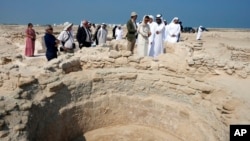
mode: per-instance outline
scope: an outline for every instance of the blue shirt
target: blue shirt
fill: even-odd
[[[56,40],[57,40],[54,35],[46,33],[44,37],[44,41],[47,49],[46,50],[46,57],[49,62],[51,59],[57,58],[57,52],[58,50],[56,46]]]

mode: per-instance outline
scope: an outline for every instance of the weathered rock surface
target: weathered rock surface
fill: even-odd
[[[201,42],[190,40],[191,35],[187,34],[184,41],[176,44],[165,44],[165,53],[154,58],[148,57],[139,57],[126,50],[126,40],[117,41],[113,40],[104,45],[93,48],[84,48],[72,54],[61,55],[48,63],[44,57],[28,58],[14,52],[16,45],[22,43],[24,38],[23,33],[18,32],[0,34],[0,40],[9,39],[0,43],[0,51],[6,52],[1,54],[0,69],[0,140],[6,141],[11,140],[44,140],[48,141],[93,139],[118,140],[125,137],[129,140],[164,140],[169,139],[175,141],[189,140],[198,141],[204,140],[209,141],[222,141],[229,140],[228,134],[229,130],[228,126],[233,123],[250,123],[248,95],[237,95],[243,91],[225,90],[226,86],[222,83],[214,83],[216,78],[220,76],[234,78],[247,84],[250,68],[248,61],[249,49],[218,42],[219,50],[215,53],[209,50],[214,45],[208,46],[208,42],[214,43],[214,38],[223,37],[218,33],[212,33],[207,36],[211,41]],[[12,47],[12,50],[8,50],[2,46]]]

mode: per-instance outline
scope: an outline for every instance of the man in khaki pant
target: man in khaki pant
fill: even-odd
[[[128,43],[127,44],[127,49],[129,52],[130,50],[133,55],[134,51],[133,53],[134,50],[134,47],[136,42],[137,34],[137,24],[136,26],[137,13],[135,12],[133,12],[131,13],[131,17],[128,21],[126,25],[127,27],[127,31],[128,31],[126,36],[127,38]]]

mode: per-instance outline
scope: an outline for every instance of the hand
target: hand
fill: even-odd
[[[177,37],[174,35],[174,34],[170,36],[172,37]]]
[[[151,33],[150,31],[148,34],[148,38],[151,34]]]
[[[55,41],[57,45],[58,44],[61,42],[58,40]]]
[[[66,51],[70,49],[69,48],[64,47],[65,52]]]
[[[156,30],[156,34],[159,34],[161,32],[157,31]]]

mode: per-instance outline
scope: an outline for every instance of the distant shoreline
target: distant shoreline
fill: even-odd
[[[248,32],[250,32],[250,28],[206,28],[210,31],[219,31],[223,32],[223,31],[227,32],[230,31],[235,32],[239,31],[240,32],[245,32],[243,31]]]
[[[234,32],[238,32],[236,31],[243,32],[250,32],[250,28],[223,28],[209,27],[205,27],[210,31],[216,31],[227,32],[231,32],[229,31]],[[0,26],[11,26],[15,27],[20,26],[26,26],[28,25],[18,24],[0,24]],[[36,27],[36,26],[38,27],[42,27],[47,25],[33,25]],[[55,25],[59,27],[62,26],[64,25],[62,25]],[[195,29],[199,27],[193,27]],[[109,25],[113,25],[115,24],[111,24]],[[77,26],[79,25],[74,25]]]

